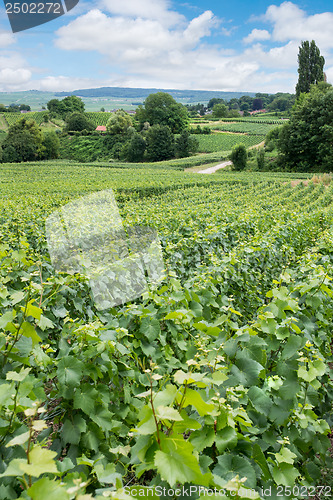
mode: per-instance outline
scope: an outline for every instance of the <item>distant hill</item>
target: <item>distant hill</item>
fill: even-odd
[[[102,88],[80,89],[74,91],[48,92],[34,90],[14,92],[0,92],[0,103],[5,105],[16,104],[29,104],[34,112],[46,107],[49,100],[56,98],[60,99],[70,95],[75,95],[81,97],[84,102],[87,111],[99,111],[102,107],[109,111],[116,109],[122,108],[126,110],[135,110],[137,106],[143,102],[149,94],[159,92],[166,92],[172,95],[175,100],[183,104],[206,103],[212,98],[222,98],[228,101],[233,98],[238,98],[244,95],[255,97],[255,92],[235,92],[192,90],[160,89],[149,88],[100,87]]]
[[[208,101],[212,98],[221,98],[228,100],[246,95],[254,97],[256,93],[252,92],[235,92],[215,91],[193,90],[160,89],[152,88],[136,88],[114,87],[100,87],[102,88],[80,89],[70,92],[58,92],[54,94],[58,97],[62,98],[68,95],[74,95],[86,98],[104,98],[102,97],[121,99],[133,99],[144,100],[150,93],[167,92],[176,100],[184,100],[190,102],[203,102]]]

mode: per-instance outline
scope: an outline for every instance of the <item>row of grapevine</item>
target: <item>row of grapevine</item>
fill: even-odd
[[[243,135],[223,133],[216,133],[208,135],[198,135],[194,136],[199,140],[199,151],[208,153],[220,151],[227,151],[232,150],[233,147],[238,144],[243,144],[247,147],[251,147],[264,141],[265,137],[264,135],[249,135],[241,134]]]
[[[195,487],[221,492],[220,498],[264,498],[262,490],[268,491],[271,498],[308,498],[320,493],[329,499],[331,488],[327,480],[332,472],[328,436],[332,422],[333,381],[330,377],[332,316],[333,238],[333,188],[310,182],[292,187],[290,181],[297,174],[230,173],[208,176],[141,166],[120,165],[114,168],[54,162],[47,164],[3,165],[0,174],[1,191],[0,210],[1,233],[0,256],[0,419],[0,499],[29,498],[39,500],[50,496],[59,499],[85,498],[131,500],[140,496],[154,496],[161,487],[174,499],[173,489],[195,498]],[[101,311],[96,309],[85,275],[54,272],[46,244],[44,221],[55,209],[91,192],[113,188],[125,227],[153,226],[160,238],[168,274],[160,287],[129,303]]]
[[[105,112],[85,112],[85,114],[87,118],[95,127],[100,126],[106,126],[107,123],[111,115],[111,113]]]
[[[274,125],[267,123],[260,123],[240,122],[235,123],[228,123],[216,125],[211,125],[210,127],[212,130],[225,131],[237,133],[246,133],[250,135],[266,135],[269,131],[278,125]]]
[[[47,112],[30,112],[26,113],[3,113],[2,115],[5,119],[9,127],[15,123],[19,120],[23,118],[36,121],[37,124],[39,125],[44,122],[45,116]]]

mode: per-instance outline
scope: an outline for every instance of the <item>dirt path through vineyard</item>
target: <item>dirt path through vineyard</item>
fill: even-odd
[[[224,162],[219,164],[202,170],[197,171],[197,173],[210,174],[215,173],[217,170],[222,169],[229,165],[233,165],[231,161],[226,161]],[[249,149],[253,149],[261,147],[265,144],[265,140],[260,143],[250,147]]]

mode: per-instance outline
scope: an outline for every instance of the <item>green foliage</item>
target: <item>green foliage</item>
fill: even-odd
[[[83,162],[101,160],[109,160],[112,155],[112,148],[116,141],[107,141],[106,137],[96,136],[60,136],[60,157],[63,158]]]
[[[267,134],[265,138],[265,147],[266,151],[272,151],[277,148],[279,139],[280,131],[282,130],[281,127],[273,127]]]
[[[281,93],[276,95],[275,99],[271,101],[271,102],[268,106],[269,111],[278,111],[282,112],[290,110],[294,104],[295,100],[295,95],[293,94],[285,94]]]
[[[67,115],[75,112],[82,113],[84,112],[84,103],[81,98],[73,95],[72,96],[68,96],[61,100],[55,99],[50,100],[47,104],[47,109],[53,114],[58,115],[65,119]]]
[[[215,130],[252,135],[260,135],[262,136],[267,134],[273,129],[277,128],[275,124],[271,124],[266,122],[257,122],[247,121],[243,120],[242,122],[238,121],[234,123],[220,123],[216,125],[212,125],[211,128]]]
[[[320,55],[320,51],[313,39],[311,43],[308,41],[303,41],[299,47],[298,62],[299,65],[298,70],[299,75],[296,87],[296,97],[299,97],[302,92],[306,93],[310,92],[311,85],[324,81],[324,74],[323,70],[325,62],[324,57]]]
[[[90,122],[94,124],[95,128],[98,126],[106,126],[109,119],[111,115],[109,112],[104,112],[100,111],[102,112],[85,112],[85,115]]]
[[[132,121],[131,117],[128,113],[123,110],[119,110],[114,113],[112,113],[110,118],[108,119],[106,127],[109,134],[116,135],[125,135],[128,131],[129,127],[132,127]]]
[[[8,162],[17,162],[34,160],[41,157],[43,150],[43,136],[37,124],[33,120],[29,120],[22,118],[9,128],[8,134],[3,143],[3,161]]]
[[[146,147],[146,142],[142,135],[134,132],[130,139],[124,147],[124,153],[125,159],[131,162],[139,162],[143,161]]]
[[[43,145],[43,155],[44,159],[55,159],[59,157],[60,151],[60,141],[58,136],[53,130],[52,132],[48,132],[44,133],[43,138],[42,147]]]
[[[237,144],[233,149],[231,153],[230,158],[233,164],[234,169],[239,171],[245,169],[247,161],[247,154],[246,147],[242,144]]]
[[[144,102],[144,107],[140,106],[137,108],[136,117],[140,124],[141,129],[146,121],[153,125],[168,126],[174,134],[180,133],[187,127],[189,119],[186,107],[181,104],[176,102],[171,95],[163,92],[158,92],[149,95]]]
[[[74,112],[66,115],[66,129],[69,131],[85,131],[83,130],[91,131],[95,129],[94,125],[86,118],[85,114],[84,114],[80,112]]]
[[[258,170],[263,170],[265,166],[265,152],[264,148],[259,148],[257,152],[256,158]]]
[[[158,125],[154,125],[149,128],[146,134],[146,146],[147,158],[151,161],[157,161],[166,160],[175,156],[175,146],[174,137],[169,127],[164,125],[165,126]]]
[[[305,489],[322,484],[321,469],[332,471],[328,436],[332,422],[333,383],[328,369],[332,360],[333,186],[300,185],[293,189],[288,181],[295,176],[227,172],[217,177],[150,168],[106,168],[56,163],[2,166],[0,277],[0,499],[61,500],[107,498],[130,500],[131,488],[178,487],[199,486],[226,491],[221,498],[259,498],[261,488],[270,488],[277,498],[277,487]],[[84,276],[53,273],[45,243],[44,219],[57,208],[88,192],[114,187],[126,228],[139,223],[157,228],[169,274],[161,286],[131,303],[104,311],[96,311]]]
[[[333,127],[333,89],[331,85],[322,82],[312,88],[308,94],[302,94],[300,98],[293,109],[289,122],[284,125],[279,134],[278,147],[281,153],[281,161],[287,168],[302,171],[331,171],[333,158],[332,153]]]
[[[265,136],[255,135],[246,135],[230,134],[221,132],[223,133],[213,133],[210,135],[198,135],[197,138],[199,143],[198,152],[206,152],[231,151],[235,145],[241,143],[248,147],[258,144],[264,140]]]
[[[177,138],[175,144],[175,149],[177,157],[181,157],[180,158],[189,156],[197,151],[198,147],[199,144],[197,139],[192,136],[188,130],[184,130]]]
[[[217,103],[213,106],[212,111],[213,109],[213,116],[217,118],[227,117],[228,109],[226,105],[222,103]]]
[[[46,116],[47,118],[48,113],[44,112],[30,112],[24,115],[25,120],[26,119],[33,120],[39,125],[44,122],[46,121]],[[4,113],[3,116],[9,127],[14,124],[18,121],[22,119],[22,114],[18,113]]]

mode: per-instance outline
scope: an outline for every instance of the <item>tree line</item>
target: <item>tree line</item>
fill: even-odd
[[[97,133],[103,150],[108,157],[134,162],[146,161],[160,161],[178,157],[188,156],[197,151],[198,143],[188,129],[189,119],[187,111],[183,105],[178,103],[167,93],[160,92],[149,95],[143,106],[139,106],[134,120],[124,109],[111,114],[106,127],[107,132],[104,137]],[[61,142],[69,134],[87,135],[95,130],[95,126],[89,121],[84,113],[84,102],[76,96],[69,96],[61,100],[53,99],[46,104],[51,118],[62,118],[65,123],[63,131],[58,133],[52,132],[43,134],[41,130],[34,121],[23,118],[10,127],[8,134],[3,143],[0,153],[4,162],[16,162],[55,158],[59,157]]]
[[[26,104],[23,104],[23,103],[19,105],[13,103],[8,106],[3,105],[5,104],[0,103],[0,113],[9,113],[25,111],[31,111],[31,109],[30,105]]]
[[[265,141],[265,149],[258,150],[254,167],[258,170],[278,170],[308,172],[315,171],[332,172],[333,158],[333,88],[326,80],[324,69],[325,60],[314,40],[302,42],[299,48],[298,59],[298,80],[296,86],[295,102],[290,113],[290,118],[287,123],[270,131],[267,135]],[[244,146],[240,144],[234,148],[231,157],[235,170],[242,170],[247,167],[248,154]],[[265,162],[265,153],[277,150],[277,156],[269,162]]]

